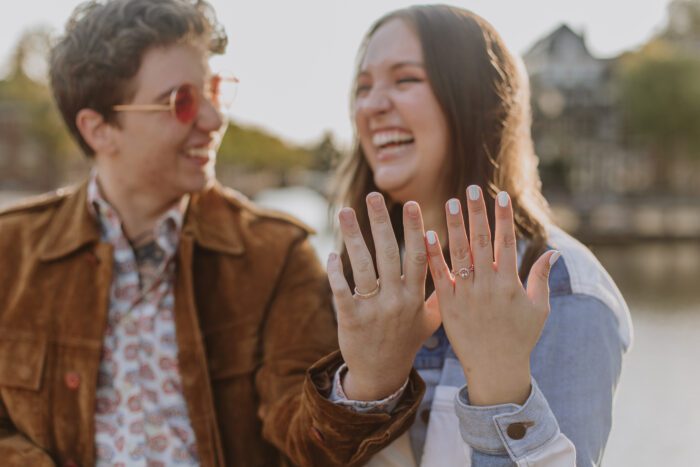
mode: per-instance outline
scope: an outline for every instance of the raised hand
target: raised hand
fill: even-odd
[[[383,198],[379,193],[370,193],[367,197],[367,206],[376,252],[377,273],[352,208],[343,208],[339,214],[340,228],[349,257],[356,286],[353,294],[344,276],[340,258],[334,253],[329,256],[327,270],[337,309],[340,351],[349,368],[343,383],[344,391],[351,400],[376,400],[386,397],[399,389],[409,375],[415,356],[423,342],[436,331],[440,324],[439,311],[427,309],[424,302],[427,259],[421,212],[417,203],[409,202],[404,205],[403,214],[405,251],[402,271],[400,251]]]
[[[517,255],[512,206],[508,195],[504,192],[499,193],[495,210],[495,240],[492,248],[491,235],[482,192],[478,186],[469,186],[468,191],[469,240],[466,235],[460,203],[455,198],[447,202],[446,211],[452,272],[447,268],[436,233],[429,231],[426,235],[430,267],[437,294],[429,300],[430,308],[439,308],[448,338],[464,370],[467,379],[470,402],[474,405],[492,405],[506,403],[524,404],[530,392],[530,355],[538,340],[549,312],[549,296],[548,277],[551,266],[560,257],[557,251],[547,251],[532,266],[525,291],[517,272]]]

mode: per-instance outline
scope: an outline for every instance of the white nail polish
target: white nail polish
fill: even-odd
[[[455,199],[450,199],[448,202],[448,210],[450,214],[455,215],[459,213],[459,201]]]
[[[561,255],[562,254],[558,251],[556,251],[550,256],[549,261],[550,267],[552,267],[554,265]]]
[[[428,231],[426,234],[426,236],[427,240],[430,245],[435,245],[437,242],[437,237],[435,232],[433,231]]]
[[[498,193],[497,198],[499,206],[504,207],[508,205],[509,198],[508,194],[504,191]]]
[[[472,185],[468,187],[468,196],[470,200],[475,201],[479,199],[479,190],[478,186],[474,185]]]

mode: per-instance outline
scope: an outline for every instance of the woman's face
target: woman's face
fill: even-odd
[[[371,38],[359,70],[353,112],[360,143],[372,171],[376,186],[399,202],[414,200],[423,203],[444,202],[440,197],[445,188],[440,178],[446,175],[445,169],[448,146],[448,131],[446,119],[430,86],[423,63],[422,47],[416,34],[403,20],[392,19],[380,27]]]

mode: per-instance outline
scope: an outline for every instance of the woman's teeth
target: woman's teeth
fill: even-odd
[[[374,134],[372,138],[372,142],[375,147],[382,148],[393,145],[399,145],[408,143],[412,143],[414,139],[412,135],[408,133],[396,131],[388,131],[386,132],[379,132]]]

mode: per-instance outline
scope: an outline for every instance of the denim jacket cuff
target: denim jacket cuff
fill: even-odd
[[[506,404],[491,406],[473,406],[469,403],[466,385],[461,388],[455,399],[455,408],[460,424],[460,430],[463,440],[475,450],[494,455],[508,455],[515,462],[529,455],[555,438],[560,432],[558,423],[547,401],[533,378],[531,382],[532,387],[531,392],[524,405]]]

